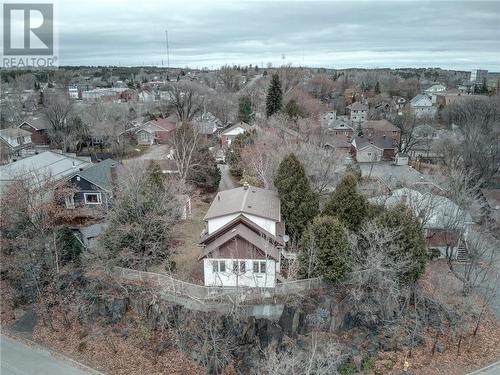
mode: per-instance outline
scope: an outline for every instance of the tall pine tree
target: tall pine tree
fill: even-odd
[[[302,240],[302,249],[299,255],[299,269],[301,276],[306,278],[322,276],[326,280],[333,283],[343,279],[346,275],[348,270],[347,254],[348,250],[348,246],[347,231],[342,223],[336,218],[329,216],[321,216],[315,218],[304,233]]]
[[[358,230],[362,222],[366,217],[368,213],[368,203],[365,197],[358,192],[357,187],[357,178],[353,175],[349,174],[345,176],[332,193],[329,202],[327,203],[323,212],[326,215],[336,216],[348,229],[354,231]]]
[[[266,113],[267,117],[271,116],[275,113],[281,110],[282,106],[282,94],[281,83],[278,74],[274,73],[272,76],[266,99]]]
[[[251,101],[249,97],[245,95],[246,96],[241,96],[239,99],[239,108],[238,119],[246,123],[250,123],[250,122],[252,118],[252,114]]]
[[[318,197],[312,190],[308,179],[305,173],[304,168],[293,152],[280,163],[277,174],[274,179],[274,184],[278,191],[279,196],[281,200],[281,210],[286,226],[286,230],[294,243],[299,242],[303,232],[307,226],[319,212],[319,208]]]

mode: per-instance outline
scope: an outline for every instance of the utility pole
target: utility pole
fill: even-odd
[[[165,30],[166,36],[166,40],[167,56],[167,70],[170,66],[169,53],[169,43],[168,34],[168,30]]]

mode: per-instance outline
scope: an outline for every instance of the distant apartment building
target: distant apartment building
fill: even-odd
[[[79,97],[79,91],[77,86],[75,85],[70,85],[68,88],[68,93],[70,98],[74,99],[78,99]]]
[[[488,70],[487,70],[473,69],[475,70],[471,70],[470,81],[473,82],[481,82],[486,79],[487,79],[488,74]]]

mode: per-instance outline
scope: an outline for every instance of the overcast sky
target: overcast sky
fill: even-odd
[[[217,67],[224,64],[281,64],[285,61],[294,65],[320,66],[337,68],[356,67],[438,67],[466,70],[478,67],[500,72],[500,1],[470,1],[466,2],[448,1],[328,1],[324,2],[306,1],[278,1],[274,2],[240,1],[201,1],[61,0],[57,4],[56,15],[59,31],[59,47],[60,65],[156,65],[167,64],[165,29],[169,29],[170,65],[178,67]]]

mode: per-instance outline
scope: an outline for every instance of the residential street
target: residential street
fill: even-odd
[[[97,372],[90,372],[84,371],[76,367],[70,362],[63,359],[54,357],[49,351],[35,347],[31,347],[21,342],[16,341],[1,334],[0,339],[0,374],[5,375],[82,375]]]
[[[493,364],[484,368],[473,372],[468,374],[469,375],[496,375],[500,374],[500,362],[497,362]]]

